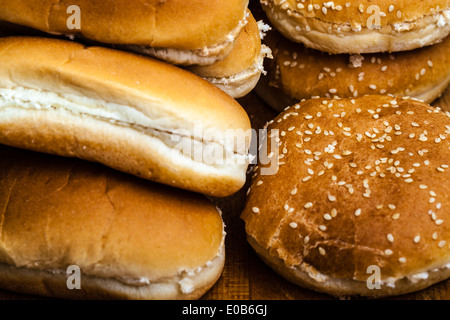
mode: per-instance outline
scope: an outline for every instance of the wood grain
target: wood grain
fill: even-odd
[[[246,186],[238,193],[228,198],[212,199],[222,210],[227,232],[226,243],[226,263],[222,276],[215,285],[202,299],[207,300],[304,300],[335,299],[330,296],[314,292],[294,285],[278,275],[262,262],[247,243],[245,235],[244,223],[239,217],[245,203],[245,194]],[[248,113],[254,129],[262,129],[266,122],[274,118],[277,114],[264,103],[254,92],[238,100]],[[450,279],[419,292],[390,299],[415,300],[450,300]],[[44,299],[39,297],[18,294],[4,291],[0,291],[0,300]],[[432,105],[450,111],[450,87],[442,97]]]

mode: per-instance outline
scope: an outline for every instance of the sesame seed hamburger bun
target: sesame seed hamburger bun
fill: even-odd
[[[437,109],[416,100],[373,95],[354,99],[311,99],[290,107],[267,125],[268,135],[276,138],[270,140],[279,147],[279,155],[272,153],[267,156],[273,161],[279,161],[278,172],[272,175],[261,175],[263,164],[256,166],[245,209],[242,214],[249,242],[264,261],[285,278],[301,286],[337,296],[359,295],[380,297],[402,294],[422,289],[450,277],[450,116]],[[377,267],[378,277],[370,278]],[[369,282],[379,288],[368,286]]]
[[[400,0],[396,1],[388,0],[359,1],[337,0],[327,2],[316,0],[306,0],[302,1],[294,0],[279,1],[269,0],[261,0],[262,5],[272,24],[285,36],[294,41],[303,43],[308,47],[331,53],[362,53],[389,52],[410,50],[434,44],[445,38],[450,32],[450,0],[436,0],[414,1]]]
[[[442,43],[427,47],[405,52],[352,55],[343,54],[333,55],[307,48],[300,44],[291,42],[277,33],[270,33],[266,38],[267,44],[273,48],[274,59],[265,63],[268,74],[263,80],[257,91],[275,109],[280,111],[300,100],[315,97],[331,98],[335,97],[346,98],[362,96],[368,94],[392,94],[396,96],[409,96],[430,103],[441,95],[450,84],[450,37],[445,38]],[[287,97],[280,98],[280,94]]]
[[[234,98],[239,98],[244,96],[254,89],[264,69],[263,66],[264,58],[267,56],[271,57],[271,52],[269,48],[261,44],[261,35],[260,26],[263,22],[257,23],[253,16],[249,14],[248,23],[237,39],[235,47],[228,57],[209,66],[192,66],[187,69],[204,78],[224,91]]]
[[[68,2],[25,0],[10,1],[6,0],[0,0],[0,20],[26,26],[49,33],[79,36],[102,43],[118,45],[140,53],[150,55],[175,64],[186,65],[196,64],[209,65],[226,57],[231,51],[237,38],[247,22],[247,12],[248,0],[236,0],[222,1],[218,0],[168,1],[151,0],[137,1],[111,0],[100,1],[84,0],[76,0]],[[69,29],[68,20],[73,13],[67,13],[70,6],[77,6],[80,10],[80,28]]]
[[[201,195],[157,184],[118,172],[98,164],[0,146],[0,205],[2,209],[0,253],[0,288],[10,291],[61,298],[84,299],[196,299],[203,295],[220,277],[224,264],[224,226],[219,210]],[[78,290],[66,285],[77,283],[67,277],[74,274],[67,271],[69,266],[78,266],[80,279]]]
[[[65,156],[75,157],[102,163],[115,169],[176,187],[215,196],[225,196],[235,193],[244,185],[249,161],[248,150],[251,138],[251,127],[247,113],[235,100],[211,84],[192,73],[154,59],[116,50],[99,47],[86,47],[74,42],[44,38],[13,37],[0,39],[0,143],[16,147]]]

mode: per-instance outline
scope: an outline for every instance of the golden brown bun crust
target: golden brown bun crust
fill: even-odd
[[[99,47],[86,48],[73,42],[49,39],[48,38],[0,38],[0,90],[5,89],[16,95],[18,88],[33,90],[34,94],[26,93],[26,98],[33,102],[24,109],[25,101],[20,106],[16,99],[7,101],[8,108],[1,108],[0,127],[0,139],[4,144],[44,152],[78,157],[99,162],[120,170],[160,182],[195,191],[220,196],[232,194],[241,188],[245,181],[246,164],[242,162],[235,166],[209,165],[188,157],[184,158],[174,154],[170,134],[179,129],[196,141],[202,141],[208,129],[217,129],[221,135],[230,130],[238,135],[243,131],[247,136],[251,127],[247,114],[236,101],[206,81],[191,73],[158,61],[132,54]],[[61,107],[46,98],[48,93],[70,96],[71,101],[65,101]],[[246,150],[232,146],[222,146],[240,157],[245,156]],[[93,99],[95,105],[87,106],[82,97]],[[195,128],[200,121],[204,132],[199,135]],[[63,105],[70,102],[72,110],[65,110]],[[40,109],[34,106],[37,102],[41,103]],[[73,105],[85,109],[74,110]]]
[[[412,51],[400,52],[390,54],[385,53],[358,55],[349,55],[345,54],[333,55],[306,48],[302,45],[289,41],[276,32],[271,32],[267,43],[273,50],[274,60],[267,60],[268,81],[271,86],[281,89],[287,96],[296,101],[313,97],[324,97],[328,98],[337,97],[345,98],[362,96],[368,94],[392,94],[398,96],[408,96],[424,100],[428,104],[440,96],[450,82],[450,36],[441,43]]]
[[[23,268],[32,272],[65,272],[69,265],[78,265],[83,275],[121,282],[146,278],[152,285],[172,279],[179,280],[190,271],[202,267],[220,255],[223,243],[223,223],[217,210],[204,196],[167,187],[136,178],[99,165],[75,159],[68,159],[25,151],[2,146],[0,150],[0,177],[2,182],[0,187],[1,227],[0,262],[13,268]],[[8,275],[2,275],[2,284]],[[130,285],[131,298],[133,285]]]
[[[448,277],[447,267],[450,261],[450,213],[448,200],[450,196],[450,139],[450,117],[438,110],[418,101],[387,96],[365,96],[354,100],[311,99],[292,107],[278,116],[268,127],[268,136],[276,128],[280,132],[280,163],[278,174],[262,176],[257,168],[242,218],[245,222],[248,236],[254,239],[258,245],[275,259],[283,259],[286,270],[293,268],[311,275],[310,283],[328,293],[346,294],[332,285],[335,279],[365,282],[371,274],[366,274],[370,265],[380,266],[384,292],[359,292],[359,294],[378,295],[398,294],[390,285],[410,276],[409,286],[401,285],[403,292],[415,289],[414,278],[436,268],[443,268],[434,282]],[[350,285],[347,294],[357,294]]]
[[[263,68],[264,58],[271,52],[266,47],[262,48],[260,31],[258,24],[250,12],[248,23],[237,39],[233,50],[228,57],[209,66],[197,66],[189,67],[188,70],[204,78],[208,81],[214,84],[234,98],[239,98],[249,93],[256,85],[261,75]]]
[[[253,65],[254,65],[258,58],[261,50],[261,39],[258,25],[251,12],[248,19],[248,23],[237,39],[234,49],[227,58],[212,65],[203,67],[199,66],[190,67],[189,70],[202,77],[218,77],[216,78],[228,77],[244,71]]]
[[[168,47],[180,49],[199,49],[226,41],[227,36],[239,23],[248,4],[248,0],[232,0],[228,1],[214,0],[204,0],[182,1],[173,0],[165,1],[155,0],[133,1],[114,0],[98,1],[84,0],[66,1],[44,0],[46,1],[26,0],[12,1],[0,0],[0,19],[52,33],[70,34],[74,31],[67,29],[67,20],[70,15],[66,13],[68,7],[72,5],[80,6],[81,13],[81,28],[80,33],[87,38],[101,42],[117,44],[124,44],[147,45],[155,47]]]
[[[325,2],[314,0],[308,0],[301,2],[290,0],[279,2],[271,0],[261,0],[264,10],[274,26],[287,37],[297,42],[303,42],[306,46],[323,51],[333,53],[363,53],[403,51],[410,50],[439,42],[450,33],[450,2],[446,0],[409,1],[403,0],[394,2],[383,0],[353,2],[344,0]],[[379,21],[374,19],[379,16]]]
[[[374,5],[379,7],[381,12],[385,14],[380,21],[381,26],[408,21],[413,21],[433,13],[439,12],[450,7],[450,1],[446,0],[425,0],[421,1],[399,0],[394,1],[390,0],[353,1],[343,0],[335,0],[330,3],[319,0],[309,0],[301,1],[302,9],[298,5],[299,1],[293,0],[286,0],[280,5],[286,10],[290,10],[294,13],[299,13],[307,17],[312,17],[326,22],[344,24],[349,22],[354,25],[359,24],[363,26],[367,26],[368,19],[373,15],[373,12],[369,13],[367,11],[368,7]],[[280,1],[269,0],[262,0],[263,7],[272,6]],[[314,7],[312,11],[307,10],[310,3]],[[393,7],[392,11],[390,8],[391,4]]]

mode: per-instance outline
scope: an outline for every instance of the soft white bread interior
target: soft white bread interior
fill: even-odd
[[[225,2],[220,0],[167,1],[149,0],[138,1],[110,0],[103,1],[77,0],[67,2],[48,0],[41,1],[31,0],[20,0],[14,1],[0,0],[0,20],[6,21],[34,28],[48,33],[81,36],[91,40],[103,43],[126,46],[132,50],[148,54],[178,64],[211,64],[226,57],[232,49],[235,41],[246,23],[246,11],[248,4],[248,0],[230,0]],[[71,15],[66,12],[72,6],[78,6],[80,13],[80,28],[68,29],[68,21]]]
[[[416,1],[400,0],[396,1],[386,0],[376,0],[359,2],[340,0],[325,2],[318,0],[307,0],[300,2],[296,0],[279,1],[275,0],[261,0],[262,5],[272,24],[285,36],[293,41],[303,43],[308,47],[330,53],[365,53],[406,51],[434,44],[445,38],[450,32],[450,0],[436,0]]]
[[[272,163],[258,165],[255,169],[245,208],[242,214],[249,242],[268,264],[286,278],[302,286],[337,296],[358,295],[379,297],[403,294],[425,288],[450,277],[450,115],[417,100],[374,95],[351,99],[311,99],[292,106],[268,124],[268,143],[276,145],[268,156]],[[279,168],[271,174],[261,174],[270,166]]]
[[[216,196],[227,196],[237,191],[244,185],[251,134],[250,122],[246,113],[236,101],[220,90],[201,78],[189,72],[156,60],[115,50],[97,47],[86,48],[73,42],[41,38],[0,38],[0,143],[33,150],[67,156],[73,156],[102,163],[119,170],[170,185]]]
[[[0,198],[1,216],[0,267],[0,287],[12,291],[62,298],[95,299],[197,299],[209,289],[220,276],[224,263],[224,227],[219,210],[202,195],[197,194],[143,180],[94,163],[0,146]],[[67,268],[72,265],[80,268],[80,289],[69,290]]]

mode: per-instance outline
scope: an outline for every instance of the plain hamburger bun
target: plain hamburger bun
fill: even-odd
[[[290,107],[267,125],[267,134],[280,152],[267,155],[271,161],[278,161],[279,167],[277,173],[272,175],[260,175],[265,166],[256,167],[246,205],[242,214],[249,242],[260,256],[281,275],[298,285],[337,296],[359,295],[368,296],[386,296],[402,294],[422,289],[450,277],[450,115],[416,100],[373,95],[354,99],[311,99]],[[381,285],[379,289],[369,290],[368,282]],[[371,278],[376,267],[380,268],[379,279]]]
[[[253,16],[249,14],[248,23],[236,41],[235,47],[228,57],[209,66],[192,66],[187,69],[204,78],[224,91],[234,98],[239,98],[244,96],[254,89],[260,78],[261,74],[264,70],[263,63],[266,56],[271,57],[271,52],[269,48],[261,44],[261,36],[263,31],[260,31],[260,26],[263,28],[262,22],[257,23]]]
[[[0,205],[2,209],[0,253],[0,288],[30,294],[62,298],[99,299],[197,299],[209,289],[220,276],[224,263],[224,225],[219,212],[204,196],[160,185],[118,172],[100,165],[79,160],[53,156],[0,146]],[[80,289],[68,290],[66,270],[72,265],[80,267]]]
[[[85,47],[74,42],[42,38],[0,38],[0,143],[12,146],[65,156],[71,156],[102,163],[108,166],[148,179],[178,187],[215,196],[226,196],[238,191],[244,184],[249,158],[247,153],[251,137],[250,122],[246,113],[236,101],[206,81],[189,72],[156,60],[115,50],[97,47]]]
[[[332,97],[352,98],[369,94],[392,94],[396,96],[409,96],[430,103],[441,95],[450,83],[450,36],[441,43],[412,51],[356,55],[341,54],[337,55],[332,55],[304,47],[302,44],[293,43],[277,33],[271,33],[266,38],[267,43],[273,50],[274,59],[266,62],[266,67],[268,74],[261,82],[257,91],[274,109],[281,111],[286,107],[300,100],[315,97],[334,98]]]
[[[427,0],[423,1],[393,0],[352,1],[344,0],[336,0],[327,2],[316,0],[285,0],[281,1],[269,0],[261,0],[262,5],[272,24],[285,36],[294,41],[304,43],[307,47],[331,53],[362,53],[389,52],[410,50],[434,44],[445,38],[450,32],[450,0]]]
[[[0,19],[5,21],[34,28],[48,33],[80,36],[103,43],[126,46],[130,50],[151,55],[175,64],[195,64],[208,65],[225,58],[231,51],[236,39],[246,23],[246,11],[248,4],[248,0],[230,0],[226,1],[216,0],[171,1],[148,0],[138,1],[108,0],[104,1],[78,0],[68,2],[56,2],[52,0],[46,0],[37,2],[33,0],[20,0],[14,1],[0,0]],[[80,7],[80,29],[69,30],[68,25],[68,19],[73,14],[67,13],[69,6],[75,6]]]

